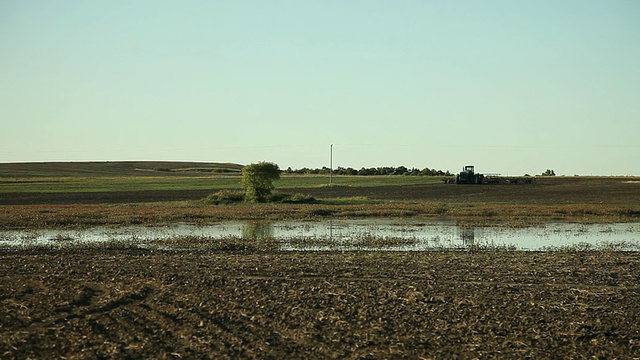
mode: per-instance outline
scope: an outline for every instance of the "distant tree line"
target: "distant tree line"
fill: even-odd
[[[418,176],[454,176],[449,171],[445,171],[426,168],[422,169],[414,168],[408,168],[404,166],[397,167],[390,167],[362,168],[358,170],[350,167],[338,167],[332,171],[334,175],[360,175],[364,176],[373,175],[395,175]],[[283,172],[286,174],[330,174],[330,169],[327,167],[312,169],[306,167],[299,169],[293,169],[290,167]]]

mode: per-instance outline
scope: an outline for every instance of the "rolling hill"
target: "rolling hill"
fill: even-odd
[[[241,173],[242,165],[231,163],[180,162],[152,161],[115,161],[113,162],[39,162],[17,163],[0,163],[0,178],[50,177],[87,177],[150,176],[200,176],[206,174]]]

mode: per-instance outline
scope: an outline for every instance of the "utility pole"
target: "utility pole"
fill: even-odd
[[[333,153],[332,148],[333,150],[333,144],[331,144],[330,147],[330,181],[330,185],[332,185],[332,177],[333,159]]]

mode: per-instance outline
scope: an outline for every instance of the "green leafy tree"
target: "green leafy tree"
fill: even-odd
[[[252,202],[265,202],[274,188],[273,181],[279,180],[281,171],[278,165],[273,163],[263,161],[245,166],[242,170],[242,186],[245,191],[245,201]]]

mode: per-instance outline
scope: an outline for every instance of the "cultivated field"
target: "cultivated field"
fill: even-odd
[[[164,251],[113,247],[96,248],[0,250],[0,354],[7,359],[38,358],[522,358],[640,358],[640,259],[637,252],[585,251],[528,252],[493,250],[406,252],[292,252],[220,250]],[[276,184],[278,191],[312,195],[319,200],[314,204],[246,204],[219,206],[204,204],[199,200],[218,189],[239,187],[239,177],[232,172],[212,172],[216,166],[132,163],[115,166],[118,170],[117,174],[94,164],[91,172],[77,163],[58,174],[50,165],[13,170],[0,166],[0,228],[5,229],[71,228],[101,225],[200,223],[237,219],[300,219],[382,217],[452,217],[462,223],[524,226],[546,221],[637,222],[640,215],[640,183],[637,178],[541,178],[531,185],[446,185],[438,179],[415,177],[334,177],[334,186],[326,186],[326,177],[286,177]]]
[[[240,189],[240,176],[213,176],[205,177],[166,177],[44,178],[15,178],[0,181],[0,229],[76,227],[103,225],[163,225],[179,222],[205,223],[227,220],[264,219],[272,220],[295,219],[386,217],[409,217],[416,218],[447,217],[469,224],[500,224],[514,226],[534,225],[547,221],[609,222],[635,222],[640,216],[640,182],[638,178],[620,177],[576,177],[538,178],[534,184],[507,185],[459,185],[442,183],[439,178],[399,176],[352,176],[334,177],[332,186],[327,185],[328,179],[323,176],[285,176],[276,183],[276,192],[314,196],[318,201],[314,204],[240,204],[228,206],[205,205],[201,200],[210,194],[222,189]]]
[[[640,358],[640,259],[636,253],[590,253],[452,252],[403,253],[309,253],[165,252],[101,250],[97,251],[2,252],[0,264],[1,311],[0,320],[0,353],[4,359],[43,358],[487,358]]]

